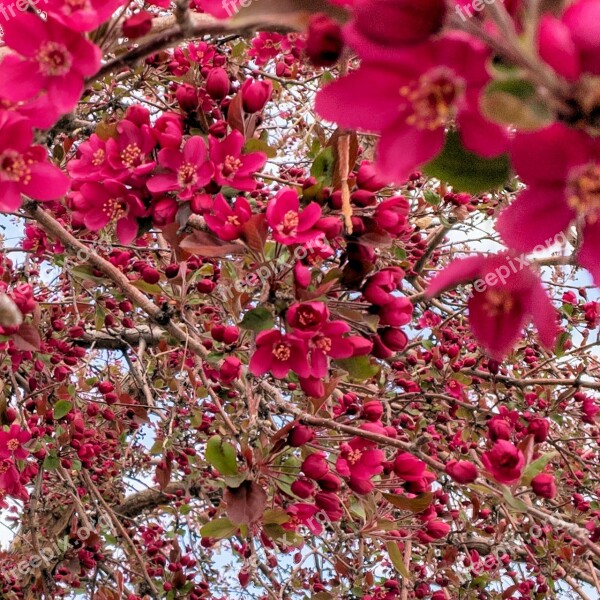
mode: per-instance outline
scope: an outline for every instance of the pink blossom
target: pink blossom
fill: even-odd
[[[267,221],[273,232],[274,239],[283,244],[288,245],[306,242],[314,239],[321,234],[314,226],[321,217],[321,207],[313,201],[301,211],[298,194],[294,188],[282,188],[273,199],[269,201],[266,213]]]
[[[370,479],[383,471],[383,462],[385,458],[384,452],[376,448],[376,443],[355,436],[347,443],[340,444],[340,454],[336,462],[336,469],[338,473],[344,477],[351,477],[355,479]]]
[[[453,460],[446,464],[445,471],[456,483],[465,484],[472,483],[478,477],[478,469],[472,462],[463,460],[459,461]]]
[[[215,167],[214,179],[218,185],[231,187],[243,191],[253,191],[256,187],[256,182],[253,175],[263,168],[268,157],[262,152],[253,152],[246,154],[242,154],[244,143],[244,136],[236,130],[220,141],[212,136],[209,141],[210,149],[210,158]]]
[[[104,178],[102,174],[105,170],[110,169],[107,161],[106,146],[106,142],[94,133],[90,137],[87,141],[83,142],[78,148],[76,158],[70,161],[67,165],[67,169],[72,178],[84,181],[98,181]]]
[[[270,371],[275,378],[281,379],[285,378],[290,370],[302,377],[307,377],[310,373],[310,367],[308,363],[305,342],[291,335],[283,334],[277,330],[259,332],[256,341],[256,349],[250,361],[249,368],[250,372],[257,376],[262,375]]]
[[[20,425],[16,424],[10,425],[9,432],[4,431],[0,431],[0,459],[7,459],[12,457],[16,460],[25,460],[30,452],[23,447],[31,439],[31,435],[27,430],[21,429]]]
[[[505,440],[500,440],[495,443],[492,449],[484,453],[481,458],[482,463],[496,481],[508,484],[514,483],[520,479],[525,463],[525,459],[523,453],[510,442]]]
[[[117,237],[122,244],[130,244],[138,235],[138,219],[146,215],[146,208],[138,195],[128,189],[122,184],[114,180],[106,180],[102,184],[94,182],[84,183],[74,198],[74,207],[77,212],[82,213],[85,226],[92,231],[99,231],[112,222],[116,224]]]
[[[542,343],[548,347],[552,347],[557,331],[555,310],[537,275],[527,266],[518,269],[512,268],[511,255],[505,253],[487,257],[479,256],[456,260],[431,281],[426,294],[431,297],[462,282],[477,280],[473,293],[468,302],[470,326],[474,336],[492,358],[501,361],[518,340],[524,327],[532,320],[537,327]]]
[[[166,171],[155,175],[148,180],[146,185],[152,193],[158,194],[178,190],[178,198],[185,201],[190,199],[194,194],[209,184],[214,172],[214,168],[208,157],[206,144],[203,138],[199,136],[195,136],[188,139],[181,151],[167,147],[158,152],[158,163],[161,168]]]
[[[443,149],[446,127],[451,119],[455,117],[462,140],[467,149],[488,158],[504,152],[507,146],[507,135],[503,128],[486,120],[479,112],[478,103],[480,92],[489,79],[485,65],[489,53],[482,44],[458,32],[444,38],[403,50],[386,59],[365,60],[357,70],[323,88],[316,97],[316,110],[323,117],[342,126],[381,134],[376,163],[381,175],[398,183],[406,181],[412,172],[435,157]]]
[[[398,454],[393,464],[394,473],[401,479],[408,482],[411,481],[418,481],[423,477],[426,470],[426,464],[422,461],[406,451]]]
[[[531,133],[521,133],[516,136],[511,151],[512,163],[520,178],[528,186],[511,205],[500,214],[496,227],[506,245],[520,252],[529,252],[537,246],[545,248],[552,244],[574,221],[580,224],[583,238],[577,258],[579,264],[590,271],[596,284],[600,285],[600,166],[600,142],[580,130],[571,129],[561,124],[555,124],[545,129]]]
[[[150,154],[156,144],[147,124],[139,126],[128,120],[122,120],[117,126],[118,137],[108,139],[105,146],[107,166],[103,172],[105,176],[124,181],[137,177],[145,177],[155,168],[155,162],[150,158]]]
[[[287,507],[286,512],[290,516],[290,520],[284,523],[282,526],[286,531],[296,531],[299,526],[306,526],[313,535],[319,535],[324,530],[316,515],[320,512],[316,506],[304,503],[297,503]]]
[[[4,34],[4,43],[16,52],[6,56],[1,64],[0,95],[12,101],[26,100],[34,97],[42,90],[46,90],[52,104],[62,113],[69,112],[75,106],[83,91],[85,78],[96,73],[101,63],[101,54],[99,48],[79,34],[51,17],[44,20],[30,13],[21,13],[3,24]]]
[[[249,220],[252,214],[252,210],[246,199],[242,197],[236,197],[232,208],[222,195],[218,194],[215,198],[212,208],[211,214],[205,214],[204,218],[208,227],[221,239],[227,241],[238,239],[242,233],[244,224]]]
[[[300,337],[312,337],[315,333],[319,331],[329,318],[329,310],[324,302],[307,302],[305,303],[296,303],[289,307],[286,314],[286,318],[289,324],[296,330],[295,334]]]
[[[67,192],[69,185],[69,180],[60,170],[48,161],[47,151],[42,146],[32,145],[33,133],[29,121],[13,112],[0,110],[0,211],[13,212],[21,206],[21,193],[34,199],[44,201],[58,199]]]

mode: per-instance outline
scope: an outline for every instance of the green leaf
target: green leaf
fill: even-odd
[[[440,196],[436,193],[430,190],[425,190],[424,195],[424,200],[429,204],[433,206],[436,206],[440,204],[441,200]]]
[[[243,329],[258,332],[272,328],[274,324],[274,319],[272,314],[268,309],[261,307],[249,311],[245,314],[239,326]]]
[[[384,493],[383,496],[389,503],[398,508],[416,513],[422,512],[428,508],[433,501],[433,493],[428,492],[414,498],[409,498],[389,493]]]
[[[234,525],[228,518],[218,518],[207,523],[199,530],[202,537],[221,539],[232,537],[238,530],[238,526]]]
[[[268,158],[274,158],[277,156],[277,152],[275,148],[271,147],[268,143],[260,139],[252,138],[245,143],[244,150],[245,153],[257,152],[262,152],[267,155]]]
[[[221,436],[216,435],[209,439],[207,443],[205,455],[207,462],[219,471],[223,476],[234,476],[238,473],[235,448],[230,444],[222,439]]]
[[[48,454],[45,458],[43,464],[43,469],[51,471],[55,470],[59,467],[60,463],[60,459],[56,455],[52,454]]]
[[[458,190],[476,194],[500,188],[510,177],[510,164],[508,156],[504,154],[498,157],[490,159],[483,158],[465,149],[462,145],[457,132],[452,131],[447,134],[445,145],[441,153],[423,168],[424,172],[428,175],[448,183]]]
[[[311,168],[311,175],[317,179],[322,184],[326,186],[330,186],[332,182],[333,170],[335,160],[334,157],[333,150],[330,146],[321,151],[316,158]]]
[[[502,491],[503,497],[507,504],[514,510],[520,512],[526,513],[529,507],[524,502],[519,499],[515,498],[508,487],[503,486]]]
[[[371,362],[368,356],[363,355],[335,361],[338,366],[347,371],[351,378],[356,380],[363,381],[370,379],[376,375],[380,371],[380,367],[378,365]]]
[[[55,419],[61,419],[71,411],[73,407],[73,403],[69,401],[65,400],[60,400],[54,405],[53,414]]]
[[[388,553],[390,560],[394,567],[403,578],[411,580],[410,574],[404,563],[402,554],[396,542],[392,541],[388,541],[386,544],[386,549]]]
[[[554,451],[543,455],[528,465],[524,472],[520,483],[523,485],[529,485],[534,477],[542,472],[548,463],[556,457],[558,453]]]
[[[552,123],[553,115],[545,102],[539,97],[536,87],[525,79],[510,79],[501,81],[493,81],[486,88],[481,98],[481,109],[483,113],[489,120],[503,125],[514,126],[521,130],[531,131],[540,129]]]

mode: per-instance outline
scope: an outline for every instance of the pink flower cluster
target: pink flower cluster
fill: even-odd
[[[299,377],[302,388],[308,395],[319,398],[324,394],[324,378],[329,374],[330,359],[340,359],[367,354],[372,350],[372,343],[361,336],[349,335],[351,328],[345,321],[331,321],[329,310],[323,302],[294,303],[287,311],[286,320],[292,331],[283,333],[277,329],[260,332],[256,340],[256,350],[253,354],[249,366],[250,372],[257,376],[270,372],[275,378],[284,379],[291,370]]]
[[[243,153],[244,137],[236,129],[221,140],[210,136],[208,146],[201,136],[192,136],[184,139],[182,117],[176,113],[164,113],[154,123],[150,123],[150,113],[139,105],[129,109],[124,119],[117,124],[114,136],[106,139],[94,134],[78,148],[77,157],[68,163],[68,170],[73,180],[70,198],[74,223],[83,225],[92,231],[99,231],[111,223],[115,224],[118,238],[122,244],[131,243],[138,235],[139,219],[150,217],[158,227],[174,222],[182,202],[188,202],[192,211],[199,213],[214,211],[208,220],[209,226],[226,237],[230,237],[242,222],[232,218],[233,212],[220,195],[213,203],[211,194],[225,186],[242,191],[252,191],[257,187],[253,175],[265,165],[266,155],[261,152]],[[251,214],[246,201],[238,200],[235,210],[241,210],[244,202],[246,216]],[[219,215],[225,215],[220,221]]]

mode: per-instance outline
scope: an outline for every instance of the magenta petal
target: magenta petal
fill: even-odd
[[[13,182],[0,182],[0,212],[15,212],[21,205],[21,194],[18,185]]]
[[[92,231],[98,231],[104,228],[109,223],[110,219],[108,213],[102,210],[102,206],[98,206],[95,210],[92,210],[86,213],[84,217],[84,223],[87,228]]]
[[[538,331],[540,340],[545,347],[549,349],[553,348],[558,329],[556,321],[557,313],[550,298],[539,280],[522,296],[522,300],[526,305],[531,315],[534,324]]]
[[[485,258],[482,256],[474,256],[468,258],[455,260],[435,277],[430,283],[426,291],[427,297],[434,297],[444,290],[452,288],[459,284],[471,281],[479,276],[485,263]]]
[[[24,185],[22,189],[24,193],[35,199],[44,201],[57,199],[64,195],[69,188],[70,183],[70,179],[54,165],[46,162],[39,162],[31,165],[31,179],[28,185]]]
[[[183,151],[183,156],[185,161],[195,165],[199,165],[207,160],[207,149],[206,144],[203,138],[199,136],[192,136],[187,142]]]
[[[40,45],[48,36],[45,23],[42,19],[29,13],[22,13],[3,23],[4,35],[4,41],[6,45],[25,57],[34,57],[40,47]]]
[[[475,294],[469,301],[468,305],[469,311],[469,321],[471,329],[475,337],[492,359],[500,361],[508,354],[518,340],[526,323],[527,316],[522,307],[518,306],[508,313],[492,316],[489,311],[486,292]]]
[[[257,349],[252,356],[249,365],[249,370],[253,375],[258,376],[264,375],[266,373],[270,370],[273,359],[272,348],[270,344]]]
[[[138,225],[136,219],[130,216],[130,217],[120,219],[117,223],[117,229],[116,227],[117,236],[120,242],[125,245],[129,244],[134,241],[137,236],[138,230]]]
[[[510,247],[521,252],[528,252],[539,245],[546,248],[552,246],[558,239],[558,234],[565,231],[576,215],[575,211],[568,206],[565,197],[565,191],[562,187],[550,186],[546,187],[538,186],[532,186],[521,193],[517,199],[507,208],[501,212],[496,223],[496,229],[504,242]]]
[[[59,109],[61,113],[66,113],[72,110],[77,104],[84,90],[84,82],[82,76],[76,72],[72,71],[61,77],[57,77],[49,78],[47,84],[47,88],[49,100]]]
[[[521,133],[516,135],[511,150],[511,157],[513,166],[523,181],[529,184],[538,183],[549,186],[555,183],[562,186],[567,179],[569,172],[573,167],[588,163],[591,157],[591,148],[593,141],[584,132],[569,128],[561,124],[555,124],[545,129],[531,133]]]
[[[312,228],[315,224],[321,217],[321,207],[315,202],[311,202],[301,213],[299,219],[299,229],[306,230]]]
[[[8,100],[13,101],[25,100],[35,97],[44,85],[44,78],[36,68],[36,63],[28,60],[24,60],[14,55],[7,55],[0,65],[0,96]]]
[[[583,242],[577,256],[577,262],[591,273],[596,286],[600,286],[600,222],[592,225],[586,224],[583,231]]]
[[[311,355],[311,376],[319,378],[325,378],[328,372],[328,358],[322,351],[318,350],[314,350]]]
[[[571,81],[578,79],[581,69],[579,54],[571,35],[571,32],[567,26],[554,16],[546,14],[541,17],[538,33],[538,50],[541,58],[547,63],[559,74]]]
[[[149,179],[146,184],[149,191],[153,193],[162,193],[175,190],[179,188],[177,177],[174,173],[163,174],[157,175]]]
[[[404,183],[415,170],[432,159],[441,152],[444,144],[444,128],[441,127],[432,131],[428,130],[420,130],[406,125],[402,120],[397,125],[385,130],[382,135],[378,146],[376,166],[379,172],[385,179],[399,184]]]
[[[81,40],[73,50],[76,54],[77,60],[76,64],[78,72],[82,75],[88,77],[92,76],[100,69],[102,58],[102,52],[97,46],[89,41],[82,38]]]
[[[379,132],[390,126],[398,116],[400,103],[399,92],[402,83],[398,77],[393,76],[393,70],[380,65],[371,65],[363,64],[359,69],[324,87],[317,95],[315,103],[315,111],[324,118],[343,127]]]

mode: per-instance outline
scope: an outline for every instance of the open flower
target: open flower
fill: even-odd
[[[329,369],[329,358],[338,359],[348,358],[357,354],[367,354],[372,347],[372,343],[359,336],[347,336],[351,328],[345,321],[333,321],[324,324],[316,334],[309,341],[311,371],[312,377],[323,378],[327,376]]]
[[[47,152],[43,147],[31,144],[33,137],[32,129],[28,120],[14,112],[0,110],[0,211],[13,212],[21,206],[21,194],[25,194],[31,198],[44,201],[58,199],[67,192],[69,185],[69,180],[60,170],[48,161]]]
[[[383,463],[385,459],[385,453],[377,448],[374,442],[357,437],[353,437],[348,443],[344,443],[340,445],[340,454],[336,462],[336,469],[338,473],[344,477],[351,477],[354,479],[370,479],[383,471]]]
[[[321,207],[313,201],[304,209],[300,211],[298,192],[291,188],[282,188],[268,204],[266,213],[267,221],[273,232],[274,240],[286,245],[303,243],[317,238],[322,233],[314,227],[321,216]]]
[[[509,441],[504,440],[500,440],[495,443],[492,449],[482,455],[481,460],[483,464],[495,480],[501,483],[511,484],[519,480],[521,476],[525,463],[525,459],[523,453]]]
[[[252,210],[246,199],[242,197],[236,197],[232,208],[222,195],[218,194],[215,198],[212,208],[211,214],[205,214],[204,218],[207,225],[220,239],[227,241],[238,239],[242,233],[244,224],[249,220],[252,215]]]
[[[8,432],[4,431],[0,431],[0,459],[7,459],[12,457],[16,460],[23,460],[27,458],[29,451],[23,447],[31,439],[31,435],[28,431],[23,429],[17,424],[12,424]]]
[[[359,68],[322,89],[316,97],[316,111],[323,117],[343,127],[373,132],[381,134],[376,163],[381,175],[398,183],[406,181],[412,172],[435,157],[443,148],[447,124],[455,117],[463,143],[468,150],[487,157],[498,155],[506,150],[508,143],[506,129],[488,121],[479,112],[478,101],[482,89],[489,79],[486,69],[487,51],[483,45],[470,37],[457,32],[440,39],[397,52],[383,54],[363,61]]]
[[[204,139],[198,135],[188,139],[181,151],[168,147],[158,151],[158,165],[167,171],[156,175],[148,179],[147,186],[152,193],[161,193],[178,190],[178,195],[181,200],[189,200],[197,192],[210,183],[214,170],[212,163],[208,159],[207,148]]]
[[[124,119],[117,126],[117,137],[108,139],[105,146],[106,156],[106,166],[103,172],[105,176],[123,181],[129,180],[130,177],[139,177],[148,175],[155,168],[155,162],[151,160],[149,156],[155,145],[154,139],[149,126],[144,124],[139,126],[128,120]]]
[[[30,13],[20,13],[3,24],[5,44],[16,52],[5,57],[1,64],[0,95],[12,101],[25,100],[35,97],[41,90],[46,90],[53,106],[65,114],[74,108],[84,89],[84,79],[96,73],[101,65],[101,53],[98,47],[93,44],[80,34],[51,17],[44,20]]]
[[[253,175],[263,168],[268,157],[262,152],[253,152],[246,154],[242,154],[245,138],[239,131],[235,130],[222,141],[212,137],[209,141],[210,151],[210,158],[215,166],[214,179],[218,185],[231,187],[243,191],[252,191],[256,189],[256,182]]]
[[[270,371],[275,378],[284,379],[291,370],[301,377],[307,377],[310,373],[310,367],[307,360],[307,354],[305,342],[291,335],[282,334],[279,330],[270,330],[259,333],[256,340],[256,350],[252,356],[249,365],[249,371],[258,377]]]
[[[456,260],[433,279],[428,288],[427,295],[431,297],[462,282],[477,280],[468,303],[470,325],[474,336],[492,358],[501,361],[518,340],[524,327],[532,320],[536,326],[542,343],[551,348],[557,333],[556,312],[539,278],[530,268],[515,260],[508,253],[488,257],[478,256]]]
[[[512,164],[523,182],[528,186],[509,207],[501,213],[495,227],[507,245],[520,252],[530,252],[538,245],[541,249],[552,245],[574,221],[580,222],[583,238],[577,258],[579,264],[590,271],[596,284],[600,286],[600,143],[582,131],[569,128],[561,124],[555,124],[541,131],[517,134],[511,150]]]
[[[101,184],[93,182],[84,183],[74,198],[74,207],[76,211],[82,213],[85,226],[92,231],[99,231],[112,222],[116,223],[116,231],[119,241],[123,244],[129,244],[137,237],[138,229],[138,218],[145,216],[146,208],[138,195],[129,190],[122,184],[114,180],[107,180]]]

